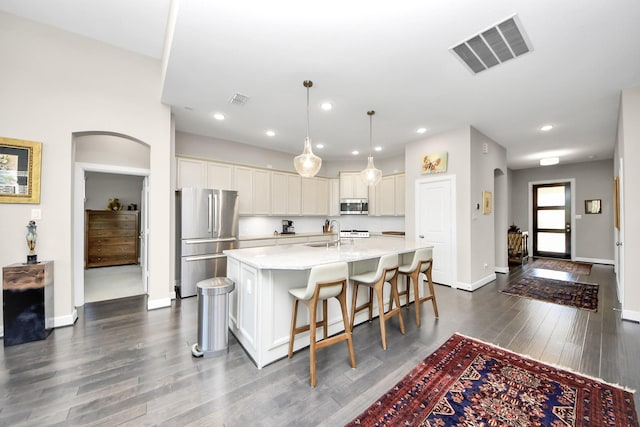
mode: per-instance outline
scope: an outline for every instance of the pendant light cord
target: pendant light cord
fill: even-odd
[[[307,139],[309,139],[309,88],[313,86],[313,82],[309,80],[305,80],[303,83],[304,87],[306,87],[307,91],[307,101],[306,105],[307,111]]]
[[[372,157],[372,118],[375,113],[376,112],[372,110],[367,112],[370,118],[370,148],[369,157]]]

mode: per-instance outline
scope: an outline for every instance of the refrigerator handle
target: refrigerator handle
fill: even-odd
[[[211,233],[212,229],[212,194],[209,194],[207,195],[208,199],[208,232]]]
[[[218,194],[214,194],[213,196],[214,200],[214,235],[217,235],[219,231],[219,219],[220,213],[218,203],[219,205]]]

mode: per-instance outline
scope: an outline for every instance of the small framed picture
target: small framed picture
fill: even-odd
[[[36,204],[40,203],[40,179],[41,157],[41,143],[37,142],[0,137],[0,203],[29,203]]]
[[[491,214],[492,210],[492,193],[488,191],[483,191],[482,195],[483,197],[482,213],[485,214]]]

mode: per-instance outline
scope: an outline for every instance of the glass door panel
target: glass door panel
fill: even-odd
[[[571,259],[571,214],[570,183],[560,183],[537,185],[533,187],[533,255],[538,256]]]

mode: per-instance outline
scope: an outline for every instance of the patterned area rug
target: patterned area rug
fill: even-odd
[[[612,386],[596,380],[546,365],[499,348],[456,334],[424,360],[376,402],[347,425],[352,426],[385,426],[389,425],[441,427],[448,426],[551,426],[555,427],[578,426],[638,426],[632,393],[616,386]]]
[[[500,292],[512,295],[530,298],[592,311],[597,311],[598,303],[598,294],[599,286],[596,284],[591,284],[529,276],[525,276],[516,283],[510,285]]]
[[[573,273],[581,275],[590,275],[592,264],[575,262],[569,261],[548,259],[536,258],[531,265],[532,268],[544,269],[560,271],[569,273]]]

